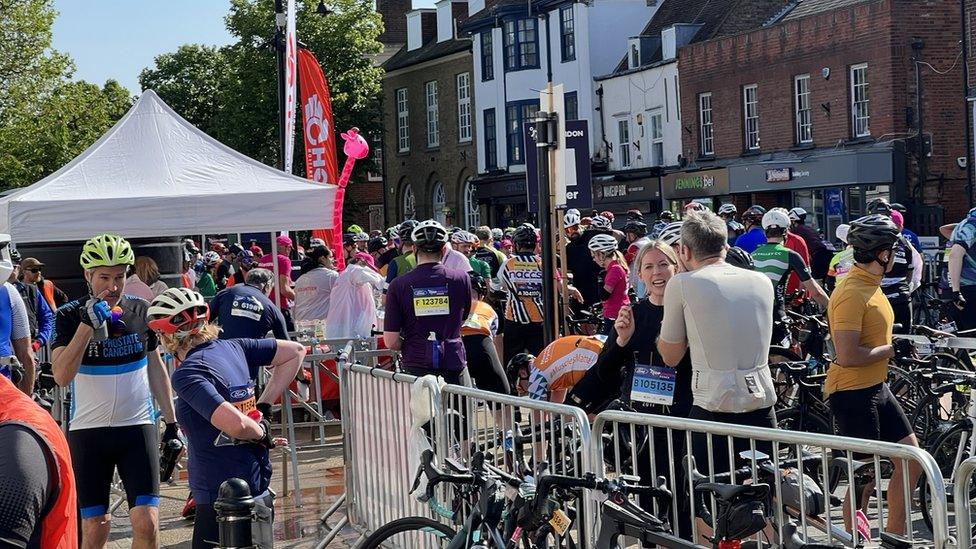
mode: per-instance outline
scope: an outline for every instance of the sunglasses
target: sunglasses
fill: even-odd
[[[42,269],[38,268],[30,268],[25,270],[28,271],[32,273],[40,273]]]

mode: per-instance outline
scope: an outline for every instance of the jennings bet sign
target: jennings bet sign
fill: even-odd
[[[686,199],[725,195],[729,194],[729,181],[727,168],[718,169],[671,173],[662,177],[662,193],[664,198],[669,200]]]

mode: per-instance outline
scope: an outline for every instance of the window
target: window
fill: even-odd
[[[469,227],[477,227],[481,225],[480,211],[478,205],[475,187],[470,177],[465,180],[463,187],[464,224]]]
[[[443,225],[446,224],[446,195],[445,188],[442,182],[436,181],[433,186],[431,199],[432,209],[432,218]]]
[[[523,151],[524,139],[523,131],[524,123],[530,120],[539,109],[539,104],[537,100],[535,101],[525,101],[515,102],[507,104],[506,109],[508,160],[508,164],[523,164],[525,161],[524,157],[525,151]]]
[[[494,76],[493,55],[493,39],[492,30],[481,33],[481,75],[482,81],[488,81],[493,80]]]
[[[497,143],[495,109],[491,108],[484,111],[484,123],[483,130],[485,138],[485,171],[497,168]]]
[[[704,93],[699,95],[699,115],[701,150],[701,156],[707,156],[714,155],[713,121],[712,118],[712,93]]]
[[[565,115],[567,120],[578,120],[578,97],[577,92],[568,92],[564,94],[564,99]]]
[[[427,128],[427,147],[439,147],[438,103],[438,92],[437,81],[430,81],[425,84],[426,100]]]
[[[630,49],[630,68],[636,68],[640,66],[640,57],[639,50],[636,44],[631,44]]]
[[[810,102],[810,75],[799,75],[794,78],[795,107],[796,143],[801,144],[811,143],[813,141],[812,136],[812,124]]]
[[[870,136],[869,121],[869,86],[867,74],[868,64],[851,65],[850,73],[852,109],[851,114],[853,126],[853,134],[855,138]]]
[[[538,68],[537,36],[536,27],[537,23],[535,18],[526,18],[517,20],[505,21],[504,26],[505,70],[512,71],[533,68]]]
[[[407,88],[396,89],[397,130],[398,140],[398,152],[405,152],[409,151],[410,140],[409,137],[409,118]]]
[[[459,142],[470,142],[472,138],[471,103],[470,94],[470,74],[466,72],[457,75],[457,91],[458,113],[458,138]]]
[[[743,87],[743,105],[745,140],[745,147],[749,150],[756,150],[760,148],[759,126],[758,103],[758,89],[756,84]]]
[[[416,208],[415,197],[411,184],[406,184],[403,190],[402,198],[403,218],[406,219],[414,219],[416,216]]]
[[[631,164],[631,149],[629,130],[629,120],[618,120],[618,160],[621,168],[629,167]]]
[[[562,61],[564,62],[576,60],[575,43],[575,26],[574,19],[573,4],[560,8],[560,32]]]
[[[663,115],[660,109],[649,113],[649,131],[651,147],[650,149],[651,155],[651,166],[665,166],[664,155]]]

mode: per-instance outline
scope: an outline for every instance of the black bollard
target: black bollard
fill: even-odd
[[[248,548],[253,547],[252,536],[252,514],[255,503],[247,484],[243,479],[233,478],[223,482],[220,486],[217,499],[214,503],[219,530],[219,548]]]

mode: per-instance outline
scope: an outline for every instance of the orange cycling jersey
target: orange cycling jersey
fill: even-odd
[[[484,335],[490,337],[496,335],[498,328],[498,318],[497,314],[491,306],[483,301],[477,301],[471,311],[470,315],[464,322],[461,327],[461,337],[473,335]]]
[[[583,376],[588,369],[594,365],[602,349],[603,342],[601,338],[590,336],[566,336],[556,340],[546,347],[534,361],[529,378],[529,386],[528,391],[531,398],[539,400],[548,400],[551,391],[570,390]]]

